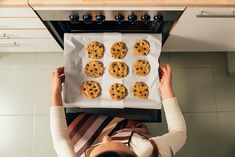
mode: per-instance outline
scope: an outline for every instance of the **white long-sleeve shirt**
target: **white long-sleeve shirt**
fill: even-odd
[[[168,128],[168,133],[161,136],[153,137],[152,138],[156,144],[159,150],[159,157],[171,157],[173,153],[175,155],[182,147],[185,143],[187,137],[186,134],[186,126],[184,118],[182,113],[178,105],[176,97],[175,98],[167,99],[163,101],[163,105],[167,122]],[[58,157],[76,157],[74,150],[67,132],[67,127],[64,110],[64,106],[52,106],[50,110],[50,126],[54,147]],[[138,134],[134,133],[131,139],[130,144],[130,148],[136,153],[138,157],[148,157],[152,154],[153,148],[152,144],[148,140],[144,139]]]

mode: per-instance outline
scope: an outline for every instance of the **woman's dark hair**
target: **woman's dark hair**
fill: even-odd
[[[108,151],[107,151],[105,152],[104,152],[96,156],[97,157],[136,157],[138,156],[129,153],[123,152]]]

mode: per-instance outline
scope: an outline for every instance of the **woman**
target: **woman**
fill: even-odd
[[[134,121],[112,117],[108,123],[97,134],[93,141],[86,137],[98,131],[91,131],[90,129],[94,127],[93,125],[99,122],[89,122],[91,126],[85,129],[85,124],[82,126],[85,122],[84,117],[88,115],[81,114],[70,124],[66,123],[66,119],[61,97],[62,85],[64,81],[64,68],[60,67],[53,72],[52,79],[52,104],[50,112],[50,123],[51,131],[54,147],[58,157],[76,157],[80,156],[99,157],[138,157],[136,156],[145,157],[170,157],[175,155],[182,147],[185,143],[186,139],[186,128],[185,121],[173,92],[172,87],[172,70],[169,64],[165,67],[161,65],[160,68],[160,72],[161,78],[159,88],[161,92],[163,105],[166,117],[169,132],[161,136],[154,137],[150,137],[147,128],[142,124]],[[115,121],[113,129],[108,129],[113,121]],[[111,117],[99,116],[96,115],[99,119],[100,117],[109,119]],[[79,117],[83,116],[83,120],[79,121]],[[76,126],[72,124],[76,121],[78,121]],[[89,115],[92,120],[93,115]],[[83,134],[78,132],[82,132],[82,128],[83,126]],[[127,140],[126,144],[123,140]]]

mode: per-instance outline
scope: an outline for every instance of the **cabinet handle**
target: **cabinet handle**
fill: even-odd
[[[0,44],[0,47],[19,47],[21,45],[19,43],[15,42],[12,44]]]
[[[215,14],[209,14],[209,12],[205,11],[201,11],[201,13],[197,15],[196,16],[196,17],[201,18],[235,18],[235,10],[234,12],[233,10],[231,15],[227,15]]]
[[[4,33],[3,35],[0,35],[0,39],[10,39],[9,35],[8,37],[7,34]]]

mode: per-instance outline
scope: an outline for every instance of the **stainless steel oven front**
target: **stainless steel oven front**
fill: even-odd
[[[110,32],[133,33],[162,33],[162,43],[164,43],[169,35],[169,33],[175,23],[179,18],[183,12],[185,8],[174,8],[152,7],[101,7],[61,8],[34,8],[36,12],[51,33],[63,49],[63,41],[64,33],[74,33],[97,32]],[[161,110],[137,109],[126,109],[122,110],[116,109],[78,109],[79,111],[83,111],[106,114],[116,116],[121,116],[137,120],[145,121],[150,122],[161,122]]]

